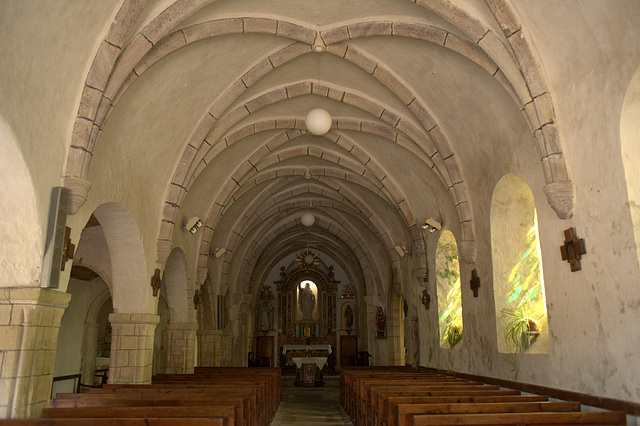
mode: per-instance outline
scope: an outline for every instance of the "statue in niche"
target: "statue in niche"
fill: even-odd
[[[376,317],[376,338],[385,338],[386,318],[384,314],[382,307],[378,307]]]
[[[299,293],[299,306],[301,313],[302,311],[303,320],[311,320],[313,319],[312,315],[315,308],[316,298],[313,291],[310,286],[310,283],[307,282],[305,287],[300,286]]]
[[[345,326],[347,330],[348,330],[352,329],[353,325],[353,311],[350,304],[349,304],[345,310]]]

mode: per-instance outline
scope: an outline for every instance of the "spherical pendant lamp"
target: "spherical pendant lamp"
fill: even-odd
[[[310,111],[307,115],[305,121],[306,126],[310,133],[320,136],[325,134],[331,129],[332,121],[330,114],[324,109],[317,108]]]
[[[315,217],[312,213],[306,212],[308,213],[304,213],[301,217],[301,222],[305,227],[309,227],[312,226],[315,222]]]

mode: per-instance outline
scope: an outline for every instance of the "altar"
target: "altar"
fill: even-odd
[[[296,367],[296,375],[295,386],[323,386],[324,384],[322,370],[327,361],[327,357],[315,356],[317,357],[293,357],[291,358]]]
[[[286,359],[286,366],[292,366],[295,364],[292,358],[295,357],[323,357],[326,359],[332,353],[332,349],[330,345],[312,344],[308,345],[300,344],[290,344],[282,346],[282,352]]]

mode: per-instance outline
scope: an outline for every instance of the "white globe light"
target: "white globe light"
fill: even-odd
[[[310,133],[320,136],[325,134],[331,129],[332,121],[330,114],[325,110],[317,108],[310,111],[307,115],[305,121],[306,126]]]
[[[305,213],[301,216],[301,222],[304,226],[309,227],[313,225],[315,221],[315,216],[311,213],[307,213],[309,212]]]

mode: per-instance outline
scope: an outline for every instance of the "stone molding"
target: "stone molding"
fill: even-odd
[[[68,210],[71,215],[75,214],[86,201],[91,185],[89,181],[83,178],[75,176],[64,176],[63,186],[68,189],[70,193]]]
[[[570,181],[561,181],[549,183],[543,189],[549,203],[560,219],[572,218],[575,200],[575,185]]]

